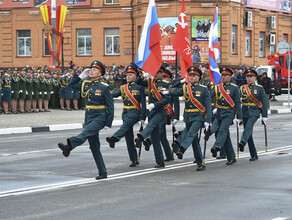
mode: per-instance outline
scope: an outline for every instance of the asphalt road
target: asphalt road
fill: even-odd
[[[206,172],[195,172],[196,167],[193,163],[193,154],[190,148],[186,153],[183,160],[176,160],[168,163],[165,169],[158,169],[152,168],[155,164],[153,149],[148,152],[143,150],[140,165],[135,168],[127,167],[130,163],[123,138],[114,149],[109,148],[104,139],[118,128],[101,131],[100,136],[102,151],[107,168],[109,178],[101,181],[96,181],[97,170],[87,143],[74,150],[68,158],[64,158],[57,146],[57,142],[64,142],[67,137],[78,134],[79,130],[11,135],[0,135],[0,219],[225,219],[292,219],[292,147],[291,143],[292,125],[292,114],[281,114],[269,116],[268,127],[269,152],[265,153],[263,127],[258,121],[254,130],[254,138],[259,154],[259,161],[250,162],[248,149],[241,153],[237,164],[230,166],[225,165],[226,161],[213,159],[210,152],[210,148],[214,142],[213,136],[208,143],[207,152]],[[233,125],[230,130],[234,146],[236,141],[236,129]],[[183,129],[184,123],[178,122],[177,129]],[[172,141],[171,128],[168,127],[169,140]],[[279,155],[276,153],[288,153]]]

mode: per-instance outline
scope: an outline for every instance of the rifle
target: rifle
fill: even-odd
[[[142,145],[139,149],[137,160],[137,163],[140,163],[141,153]],[[141,120],[141,125],[139,129],[139,132],[142,132],[143,131],[143,127],[142,122]]]

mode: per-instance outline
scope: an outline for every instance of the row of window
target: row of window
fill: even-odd
[[[104,28],[105,37],[105,55],[120,55],[120,43],[119,28]],[[92,56],[92,43],[91,28],[85,29],[77,29],[77,56]],[[18,56],[31,56],[31,30],[17,30],[17,50]],[[45,56],[49,56],[50,54],[46,35],[44,30],[43,33],[43,43],[44,47],[43,54]]]

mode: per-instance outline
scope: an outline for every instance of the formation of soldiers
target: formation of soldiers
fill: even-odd
[[[174,160],[174,153],[179,159],[183,159],[183,155],[191,144],[193,149],[197,171],[202,171],[206,169],[205,163],[206,143],[211,135],[215,134],[216,140],[211,149],[212,157],[227,158],[227,165],[231,165],[237,162],[233,146],[230,137],[229,128],[234,119],[237,126],[243,124],[244,128],[240,141],[236,144],[240,151],[244,151],[244,146],[248,144],[251,156],[250,161],[256,161],[258,157],[252,135],[253,127],[261,114],[263,125],[267,124],[267,99],[262,86],[255,84],[257,72],[248,68],[245,72],[247,83],[239,88],[230,82],[233,72],[228,68],[221,68],[222,81],[218,84],[206,86],[199,84],[202,74],[201,70],[194,66],[188,68],[189,84],[184,79],[175,83],[170,83],[171,73],[163,65],[157,73],[154,78],[147,78],[133,65],[128,66],[126,70],[126,77],[127,83],[111,93],[108,85],[100,80],[105,73],[105,67],[99,60],[91,63],[90,69],[85,69],[79,76],[75,75],[68,86],[79,91],[86,102],[85,119],[85,127],[81,133],[67,139],[67,144],[59,143],[58,145],[64,156],[68,157],[71,151],[88,140],[99,174],[96,179],[107,178],[107,172],[100,149],[99,132],[102,128],[107,129],[111,127],[114,116],[114,110],[113,97],[121,96],[123,101],[123,110],[122,114],[123,124],[117,132],[105,139],[112,149],[117,141],[125,137],[130,160],[130,168],[139,165],[142,146],[147,150],[153,145],[155,159],[156,163],[155,168],[164,168],[166,162]],[[179,119],[179,96],[183,96],[185,103],[184,115],[185,129],[179,132],[172,144],[172,149],[167,139],[165,126],[171,123],[175,132],[175,125]],[[199,138],[203,127],[205,135],[204,153],[202,154]],[[140,121],[141,126],[136,138],[134,137],[133,126]],[[145,118],[148,117],[148,124],[144,127]],[[148,105],[146,101],[146,95],[148,95]],[[217,155],[220,150],[220,156]]]

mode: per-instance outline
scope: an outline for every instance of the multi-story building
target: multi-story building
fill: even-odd
[[[92,60],[100,60],[107,65],[127,65],[135,60],[136,55],[148,5],[149,0],[74,0],[70,1],[57,0],[57,4],[61,2],[69,4],[64,29],[64,60],[65,66],[71,61],[77,65],[88,66]],[[276,52],[276,43],[283,40],[291,43],[292,29],[292,21],[291,0],[270,0],[262,1],[240,0],[218,0],[219,13],[220,43],[221,58],[220,65],[229,66],[251,66],[268,64],[267,56]],[[38,5],[43,4],[50,4],[51,1],[35,0],[0,0],[0,67],[20,67],[25,65],[34,66],[43,66],[48,64],[49,51],[47,46],[42,17]],[[187,18],[195,63],[208,64],[208,24],[214,13],[216,5],[216,0],[185,0]],[[166,1],[162,0],[155,0],[162,34],[162,48],[163,58],[170,62],[174,62],[175,53],[172,48],[172,42],[175,31],[175,25],[181,9],[181,0]]]

